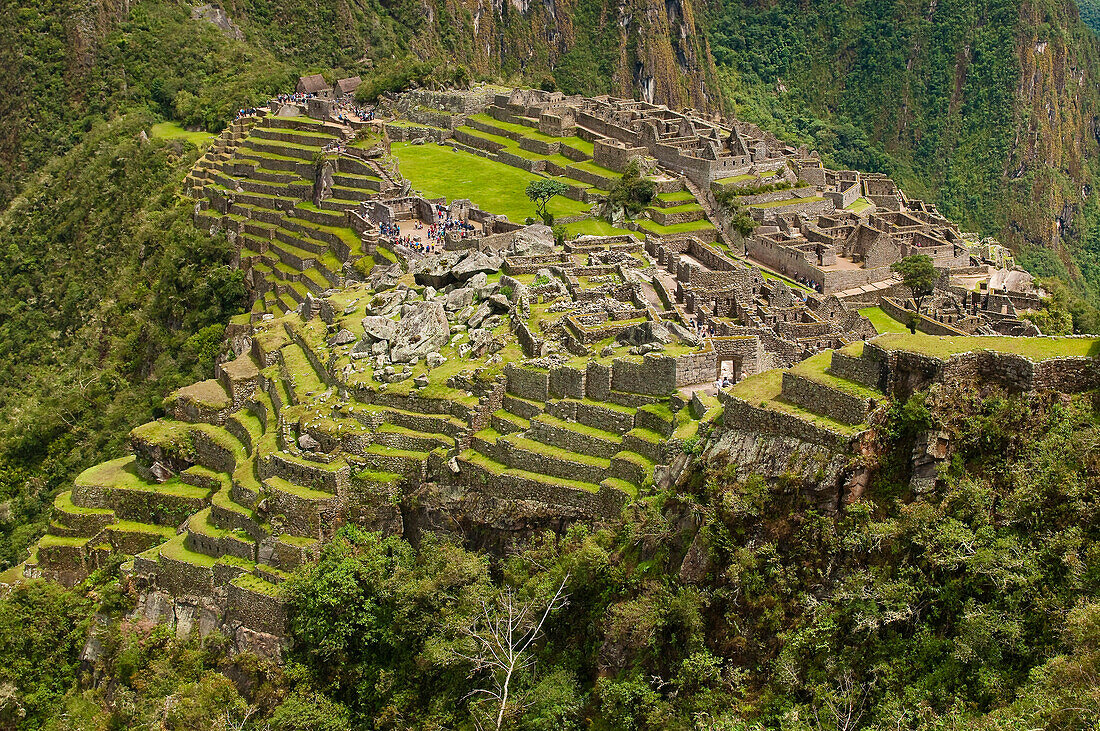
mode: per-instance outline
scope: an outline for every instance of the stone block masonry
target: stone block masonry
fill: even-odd
[[[782,378],[782,393],[783,397],[809,411],[832,419],[841,423],[853,425],[865,422],[868,414],[874,404],[873,400],[858,397],[789,372],[784,372]]]

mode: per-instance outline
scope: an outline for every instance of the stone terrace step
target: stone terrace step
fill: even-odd
[[[575,489],[593,493],[598,492],[600,486],[595,483],[558,478],[509,466],[491,459],[472,450],[467,450],[457,455],[457,461],[461,464],[473,465],[493,474],[512,478],[522,482],[526,482],[558,488]]]
[[[374,433],[374,443],[391,448],[424,452],[429,452],[439,446],[450,448],[456,443],[453,437],[440,433],[431,433],[405,428],[389,422],[380,426]]]
[[[185,548],[217,558],[227,555],[234,556],[250,561],[256,561],[257,545],[250,537],[242,536],[231,530],[220,527],[212,520],[212,508],[208,508],[193,515],[188,521],[186,529]]]
[[[606,476],[610,461],[597,457],[578,453],[558,448],[513,434],[502,437],[498,440],[506,457],[506,463],[511,467],[565,479],[596,484]]]
[[[125,519],[151,521],[161,524],[176,525],[180,517],[201,509],[206,503],[210,491],[175,479],[159,484],[147,481],[137,473],[134,457],[127,456],[97,465],[81,473],[74,481],[72,500],[75,506],[113,510],[118,517]]]
[[[526,437],[553,447],[609,460],[617,452],[621,449],[622,438],[617,434],[581,424],[560,419],[549,414],[540,414],[530,421],[530,427],[526,432]]]
[[[364,455],[367,465],[371,469],[404,475],[411,474],[422,474],[426,466],[429,452],[424,451],[394,448],[379,444],[373,444],[365,450]]]
[[[526,431],[530,426],[530,421],[501,409],[491,414],[491,427],[502,434],[505,434]]]
[[[338,500],[336,495],[316,490],[276,477],[264,479],[268,491],[271,514],[285,516],[285,531],[294,535],[317,538],[325,522],[324,516],[332,513]]]

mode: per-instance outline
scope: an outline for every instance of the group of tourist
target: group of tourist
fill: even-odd
[[[402,245],[420,254],[430,254],[436,251],[436,242],[430,236],[428,242],[424,242],[421,236],[402,235],[399,225],[382,222],[379,226],[379,235],[389,239],[398,245]],[[423,224],[417,223],[415,227],[418,231],[423,229]]]
[[[795,276],[794,278],[798,283],[815,291],[820,292],[822,291],[821,286],[813,280],[802,276]]]
[[[705,338],[708,337],[713,337],[715,334],[713,326],[709,324],[702,324],[697,318],[693,318],[691,322],[693,328],[697,336]]]
[[[282,103],[304,103],[316,96],[311,93],[296,93],[285,93],[277,95],[277,100]]]
[[[260,109],[253,107],[239,109],[236,115],[236,119],[241,119],[245,117],[253,116],[260,113]]]
[[[341,99],[336,102],[333,111],[334,115],[338,121],[345,124],[350,124],[353,120],[347,115],[351,114],[358,118],[359,121],[372,121],[374,118],[374,108],[365,108],[357,106],[353,101]]]

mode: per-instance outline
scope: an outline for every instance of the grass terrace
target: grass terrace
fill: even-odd
[[[665,236],[707,230],[712,230],[716,227],[706,219],[702,220],[669,225],[662,225],[650,220],[639,221],[639,226],[645,230],[658,235]]]
[[[216,135],[203,131],[190,131],[185,129],[180,125],[174,122],[160,122],[152,126],[150,132],[152,138],[167,140],[181,139],[200,148],[204,148],[212,142]]]
[[[872,207],[872,203],[861,196],[843,210],[858,214]]]
[[[626,234],[637,236],[636,232],[616,227],[601,218],[588,218],[583,220],[563,225],[566,239],[571,239],[581,235],[613,236]]]
[[[859,314],[869,319],[879,334],[888,333],[908,333],[908,328],[893,318],[878,306],[872,307],[860,308]]]
[[[766,209],[775,208],[804,203],[813,203],[823,201],[826,199],[820,196],[812,196],[803,198],[797,197],[783,200],[761,203],[749,204],[747,208]]]
[[[790,415],[815,425],[840,434],[851,435],[861,431],[862,425],[848,425],[814,413],[780,399],[783,371],[779,369],[771,369],[744,379],[730,389],[729,394],[745,401],[754,406]]]
[[[905,350],[945,359],[953,354],[984,350],[1018,355],[1037,361],[1059,357],[1100,357],[1100,338],[1092,337],[1020,337],[998,336],[933,336],[920,333],[915,334],[905,333],[886,333],[874,339],[874,343],[888,350]]]
[[[506,215],[510,221],[521,223],[528,217],[535,217],[535,207],[525,194],[526,185],[543,177],[518,168],[445,146],[433,145],[414,145],[403,142],[394,142],[391,150],[400,162],[402,175],[428,198],[442,197],[449,201],[466,197],[488,212]],[[587,204],[557,196],[547,205],[547,210],[556,217],[586,214],[589,208]]]
[[[789,369],[791,373],[825,385],[836,390],[861,398],[880,399],[882,394],[861,384],[831,375],[828,371],[833,350],[826,350],[811,357],[797,364]]]

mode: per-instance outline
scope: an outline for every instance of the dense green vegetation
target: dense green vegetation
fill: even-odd
[[[1100,712],[1093,681],[1100,656],[1100,542],[1100,511],[1094,486],[1100,425],[1093,398],[1026,398],[955,390],[896,404],[880,428],[874,450],[866,456],[878,475],[865,494],[834,516],[814,508],[797,480],[734,480],[728,465],[698,470],[682,489],[650,496],[616,533],[582,530],[534,542],[508,559],[492,561],[441,539],[424,538],[417,546],[347,527],[325,550],[322,560],[286,583],[296,644],[282,670],[247,655],[230,657],[221,638],[176,640],[162,627],[118,621],[132,597],[106,570],[72,593],[32,582],[0,601],[0,687],[10,687],[0,712],[24,713],[16,728],[128,728],[169,711],[166,728],[217,728],[225,714],[253,729],[473,728],[472,716],[494,720],[493,704],[473,691],[491,685],[487,673],[475,670],[471,630],[503,594],[541,608],[564,578],[568,604],[551,612],[528,667],[516,675],[503,727],[518,729],[846,729],[1088,728]],[[940,487],[919,494],[908,487],[913,438],[929,427],[949,433],[953,452]],[[80,677],[78,657],[97,608],[98,672]],[[693,538],[701,548],[690,571],[678,570]]]
[[[1018,252],[1023,263],[1041,276],[1077,276],[1074,287],[1097,301],[1100,213],[1091,197],[1080,197],[1098,174],[1096,140],[1079,122],[1100,104],[1093,81],[1081,92],[1062,92],[1057,77],[1070,72],[1100,79],[1100,55],[1096,35],[1079,22],[1070,4],[1033,0],[945,0],[935,4],[873,0],[849,3],[745,2],[729,0],[708,7],[711,44],[728,102],[740,118],[755,122],[791,141],[819,150],[829,165],[889,173],[911,196],[932,199],[946,215],[970,229],[998,237]],[[1051,229],[1053,218],[1060,217],[1062,226]]]
[[[245,305],[241,273],[229,265],[231,250],[224,237],[211,237],[190,225],[190,205],[177,200],[178,186],[199,152],[183,140],[144,139],[141,134],[152,126],[153,118],[137,113],[95,125],[72,150],[43,169],[0,218],[0,390],[0,408],[6,414],[0,435],[0,566],[21,562],[26,547],[45,527],[53,493],[83,468],[123,450],[128,429],[155,416],[167,391],[211,375],[214,356],[221,350],[225,323]]]

